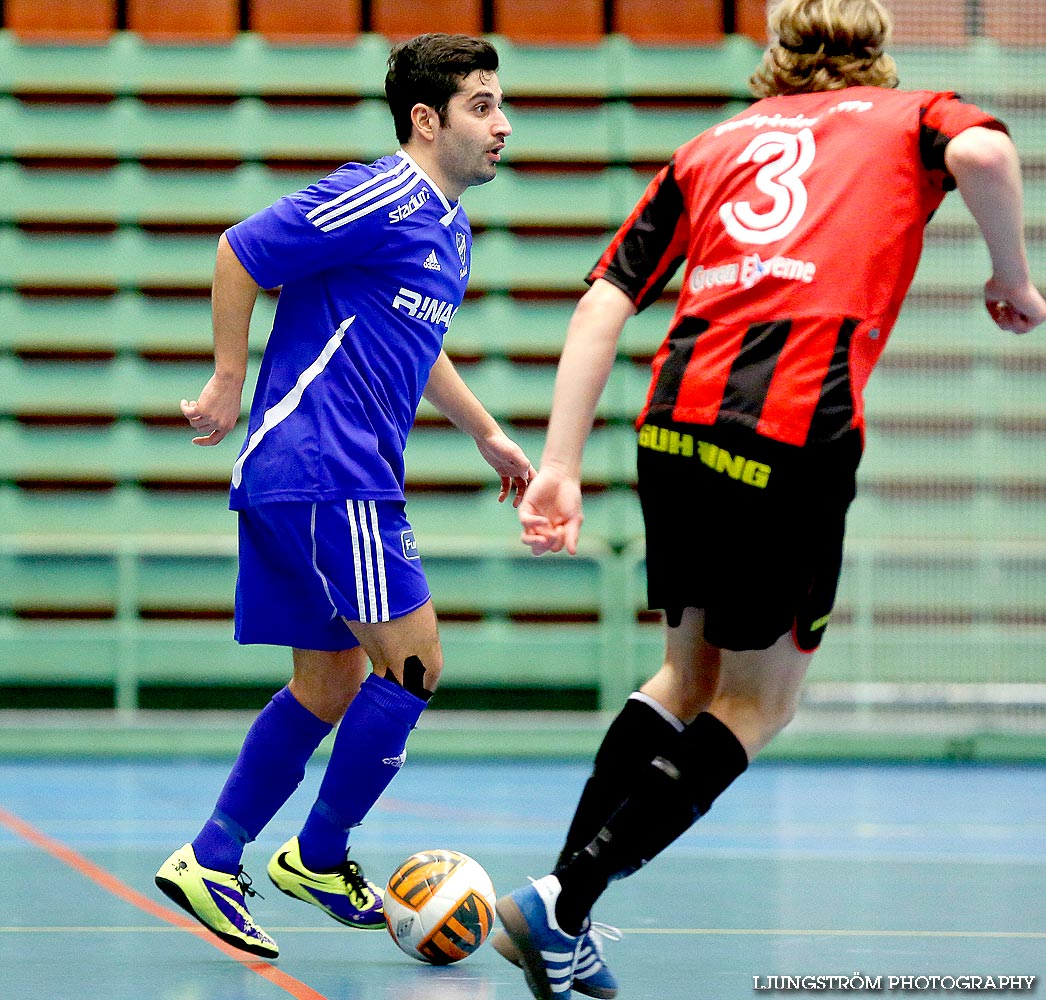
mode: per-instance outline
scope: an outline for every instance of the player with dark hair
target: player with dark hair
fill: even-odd
[[[194,840],[171,855],[155,876],[161,890],[225,941],[257,956],[275,957],[278,946],[251,918],[244,897],[254,893],[241,865],[242,854],[301,782],[315,748],[340,723],[318,796],[299,834],[281,847],[268,864],[269,877],[281,891],[317,906],[349,927],[383,928],[382,893],[347,855],[349,838],[404,762],[406,740],[436,687],[443,665],[436,618],[404,502],[404,446],[422,395],[470,437],[501,479],[500,501],[513,492],[517,507],[533,471],[526,457],[467,388],[441,346],[465,292],[471,265],[471,230],[458,200],[467,187],[492,180],[511,129],[501,107],[497,52],[487,42],[465,36],[426,34],[392,49],[385,88],[402,148],[370,165],[351,163],[229,229],[219,241],[212,296],[216,370],[197,400],[180,404],[201,445],[217,445],[238,421],[247,363],[249,321],[260,288],[282,287],[255,392],[245,442],[232,470],[231,506],[239,516],[239,571],[236,590],[236,640],[292,647],[293,675],[253,723],[212,814]]]
[[[987,243],[993,270],[984,290],[988,312],[1000,328],[1022,334],[1046,320],[1046,303],[1031,282],[1023,239],[1022,196],[1017,153],[1002,123],[950,93],[896,91],[896,66],[884,51],[892,21],[881,0],[779,0],[769,11],[771,44],[751,82],[759,102],[683,145],[653,181],[596,266],[566,333],[541,466],[520,508],[524,541],[536,553],[576,549],[583,514],[579,481],[583,448],[627,318],[656,300],[682,264],[683,280],[670,330],[653,361],[649,392],[637,423],[639,493],[645,519],[649,606],[666,611],[666,653],[660,670],[631,696],[606,733],[553,872],[499,900],[497,910],[506,930],[494,947],[523,968],[534,997],[613,997],[618,989],[590,923],[589,911],[611,881],[632,874],[687,830],[792,718],[806,670],[830,619],[841,564],[844,528],[863,445],[863,387],[889,336],[921,253],[924,226],[950,188],[959,187]]]

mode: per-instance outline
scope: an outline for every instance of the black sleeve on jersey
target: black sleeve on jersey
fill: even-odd
[[[929,172],[942,174],[942,186],[945,191],[955,190],[956,185],[954,179],[947,170],[945,162],[945,150],[952,137],[927,125],[924,120],[926,108],[920,108],[920,131],[919,138],[920,154],[923,165]]]
[[[620,237],[612,258],[603,277],[626,293],[633,301],[638,312],[657,300],[685,257],[679,257],[669,262],[663,262],[663,258],[674,237],[679,221],[684,211],[683,197],[674,175],[674,162],[671,162],[657,190],[635,218],[629,228]]]

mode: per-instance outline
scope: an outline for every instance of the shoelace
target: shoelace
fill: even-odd
[[[602,939],[617,942],[623,940],[623,934],[620,929],[602,922],[594,921],[589,918],[588,927],[583,929],[582,936],[588,933],[592,934],[592,941],[601,960],[603,959]],[[527,875],[529,883],[533,884],[539,880]]]
[[[237,874],[236,879],[242,893],[247,896],[252,897],[257,896],[261,899],[266,898],[253,888],[253,882],[250,876],[244,870],[241,865]]]
[[[344,880],[353,898],[353,904],[361,907],[369,905],[373,900],[373,896],[366,878],[357,863],[350,859],[346,859],[345,863],[336,869]]]
[[[620,929],[606,923],[590,920],[587,930],[591,937],[592,942],[601,960],[603,959],[603,945],[601,939],[616,942],[622,941],[623,934]]]
[[[237,874],[236,879],[242,893],[246,896],[252,897],[257,896],[262,899],[265,899],[258,891],[252,888],[253,884],[251,877],[247,874],[241,865]],[[254,921],[252,917],[248,914],[243,920],[245,933],[250,934],[254,933],[265,936],[265,932],[260,929]]]

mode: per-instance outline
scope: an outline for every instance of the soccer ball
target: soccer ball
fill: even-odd
[[[389,933],[401,950],[417,960],[435,965],[445,965],[462,960],[479,948],[488,936],[494,921],[495,894],[491,880],[481,865],[470,857],[457,851],[436,849],[417,853],[406,859],[390,877],[384,897],[385,918]]]

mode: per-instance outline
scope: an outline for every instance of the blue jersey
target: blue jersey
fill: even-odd
[[[403,451],[420,399],[452,318],[463,298],[469,271],[472,231],[458,203],[453,205],[407,153],[401,150],[370,165],[347,164],[303,191],[287,196],[227,231],[228,242],[249,274],[263,288],[282,286],[251,409],[245,442],[233,469],[230,507],[237,510],[273,500],[403,499]]]

